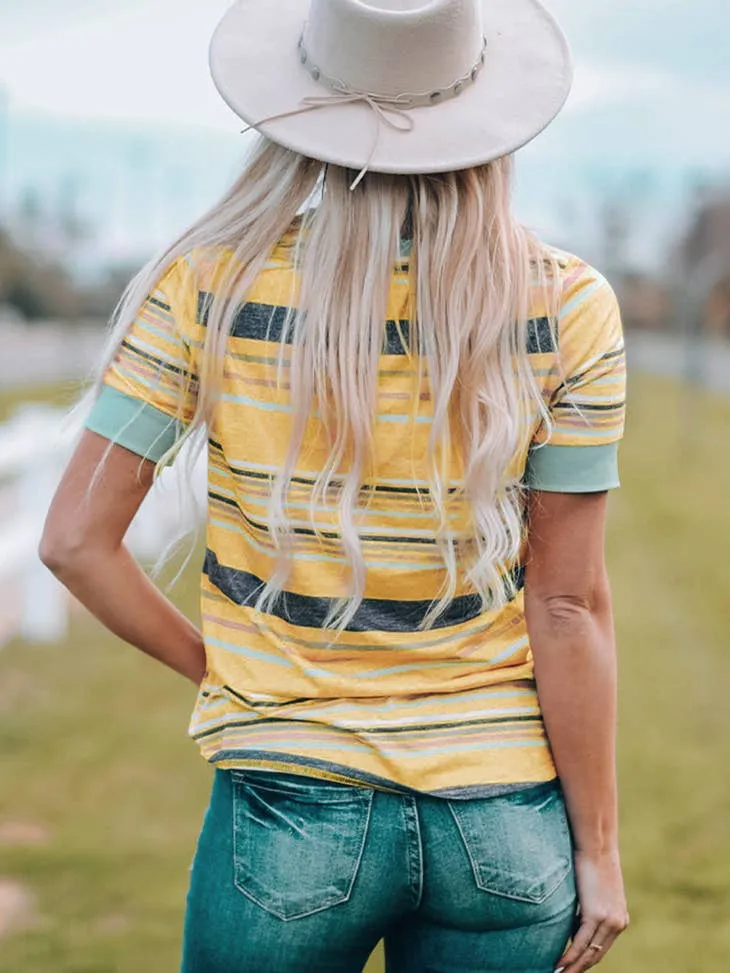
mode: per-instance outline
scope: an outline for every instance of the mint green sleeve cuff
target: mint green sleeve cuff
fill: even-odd
[[[602,492],[618,488],[620,484],[618,461],[619,442],[597,446],[561,446],[547,445],[532,449],[528,457],[524,483],[529,489],[549,492],[582,493]]]
[[[175,444],[182,430],[177,420],[132,396],[121,392],[109,386],[104,386],[86,423],[87,429],[148,460],[158,463]]]

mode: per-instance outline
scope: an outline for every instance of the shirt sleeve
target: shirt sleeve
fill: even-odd
[[[195,295],[189,279],[190,270],[184,258],[171,266],[145,301],[126,335],[105,375],[101,392],[86,423],[88,429],[149,460],[157,462],[173,447],[193,418],[196,410],[198,381],[191,339],[196,324]]]
[[[624,434],[626,406],[626,355],[620,311],[615,294],[606,280],[585,264],[566,289],[558,330],[559,354],[557,385],[549,399],[550,424],[542,423],[531,445],[526,466],[525,484],[528,488],[549,492],[581,493],[600,492],[616,488],[620,485],[618,461],[619,444]]]

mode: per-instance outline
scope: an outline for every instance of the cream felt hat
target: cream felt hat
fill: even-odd
[[[536,137],[562,109],[570,89],[573,73],[567,41],[559,26],[538,0],[237,0],[221,21],[211,44],[211,70],[218,90],[238,117],[273,141],[312,158],[358,170],[397,173],[427,173],[463,169],[507,155]]]

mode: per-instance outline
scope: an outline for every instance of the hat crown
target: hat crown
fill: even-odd
[[[479,0],[350,0],[311,0],[310,13],[304,35],[304,42],[309,58],[327,76],[342,82],[354,90],[392,97],[407,93],[421,93],[448,88],[471,72],[480,57],[483,47],[482,7]]]

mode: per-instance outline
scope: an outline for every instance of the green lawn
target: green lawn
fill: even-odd
[[[4,422],[11,417],[15,410],[21,402],[29,402],[56,406],[62,408],[68,407],[77,401],[84,387],[82,383],[75,381],[68,381],[49,385],[24,387],[21,391],[10,389],[0,389],[0,423]]]
[[[617,973],[714,973],[725,968],[730,950],[727,904],[730,899],[730,707],[726,704],[730,677],[730,456],[725,446],[730,420],[730,403],[703,396],[691,404],[670,384],[645,378],[635,382],[630,429],[624,452],[624,490],[613,499],[610,545],[622,668],[621,763],[625,862],[634,924],[602,971]],[[187,872],[206,799],[209,773],[184,735],[193,694],[183,684],[103,635],[93,623],[80,616],[67,643],[50,649],[16,644],[0,653],[0,823],[38,827],[33,841],[0,844],[0,876],[24,883],[38,898],[33,927],[0,941],[0,973],[175,973]],[[195,604],[194,579],[176,595],[186,607]],[[383,969],[376,959],[370,973]]]

